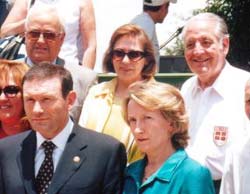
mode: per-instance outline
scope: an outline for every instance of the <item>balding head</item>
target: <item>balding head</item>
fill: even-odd
[[[64,33],[65,31],[64,26],[64,22],[61,18],[57,9],[56,6],[42,3],[36,3],[35,5],[31,7],[26,18],[25,27],[25,31],[27,31],[30,25],[31,25],[38,20],[40,20],[40,19],[45,21],[46,20],[51,22],[49,23],[54,23],[57,28],[56,27],[56,32],[59,33]]]
[[[182,32],[182,36],[185,38],[187,30],[192,27],[193,24],[199,24],[199,22],[210,22],[213,26],[214,31],[218,38],[222,38],[224,36],[229,36],[227,24],[225,22],[221,17],[213,13],[207,12],[203,13],[201,13],[194,16],[189,19],[186,23],[184,27]]]
[[[34,64],[37,64],[46,61],[50,62],[54,62],[58,56],[59,52],[65,36],[64,28],[57,10],[55,6],[42,4],[43,3],[38,3],[33,6],[30,10],[26,20],[25,29],[25,33],[26,49],[28,56]]]

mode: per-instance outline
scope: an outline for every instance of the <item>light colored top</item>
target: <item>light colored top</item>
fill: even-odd
[[[70,118],[69,120],[68,118],[68,122],[64,129],[56,136],[52,139],[49,141],[52,141],[55,145],[55,147],[53,153],[53,159],[54,171],[55,171],[61,156],[63,152],[66,145],[68,139],[73,129],[73,125],[74,125]],[[38,132],[36,132],[37,144],[35,159],[35,176],[37,176],[39,170],[45,157],[44,149],[43,149],[41,145],[45,141],[47,140]]]
[[[213,85],[203,90],[199,86],[197,76],[192,77],[185,82],[182,87],[181,92],[184,98],[190,119],[190,129],[189,127],[190,139],[189,144],[186,150],[190,157],[196,160],[202,164],[208,167],[212,174],[213,179],[217,180],[222,178],[222,173],[224,164],[225,152],[230,146],[241,141],[244,136],[249,132],[246,129],[246,121],[247,121],[244,110],[244,89],[246,81],[250,78],[250,74],[248,72],[235,68],[227,63],[216,80]]]
[[[213,184],[209,170],[193,160],[189,158],[184,150],[180,149],[170,156],[158,170],[153,174],[144,182],[142,183],[142,179],[147,160],[145,158],[134,163],[127,167],[125,172],[125,176],[124,189],[123,194],[211,194],[215,193]]]
[[[130,22],[133,24],[135,24],[139,26],[145,31],[149,38],[151,40],[154,47],[155,54],[157,66],[159,71],[159,64],[160,66],[159,60],[160,62],[160,56],[159,45],[157,37],[155,24],[153,20],[148,13],[144,12],[139,15],[138,15]]]
[[[127,151],[128,159],[129,163],[138,159],[142,158],[143,155],[139,152],[136,145],[132,134],[128,125],[125,121],[123,116],[125,113],[124,106],[119,108],[119,103],[115,103],[114,100],[115,89],[117,84],[117,79],[115,78],[110,81],[101,83],[93,86],[90,89],[83,106],[79,121],[79,125],[96,131],[101,133],[105,133],[112,136],[117,138],[121,142],[125,145]],[[116,119],[113,118],[115,114]],[[120,120],[122,122],[116,122]]]
[[[69,61],[71,64],[75,64],[78,65],[82,60],[81,56],[78,57],[78,50],[77,46],[79,46],[78,42],[80,38],[80,7],[80,0],[69,0],[71,1],[65,0],[35,0],[35,4],[42,3],[55,5],[57,7],[58,13],[64,25],[65,31],[65,36],[64,41],[59,54],[59,57],[65,60],[67,64]]]
[[[221,186],[220,194],[249,194],[250,192],[250,186],[249,182],[250,178],[250,165],[249,167],[250,159],[250,141],[249,136],[247,140],[248,141],[242,141],[242,143],[237,144],[230,149],[228,151],[226,155],[224,172],[223,175]]]
[[[108,116],[106,124],[104,126],[103,133],[108,134],[112,134],[113,136],[114,137],[118,139],[123,139],[122,135],[123,135],[122,127],[121,129],[120,126],[122,125],[126,125],[125,114],[124,116],[125,104],[125,100],[123,100],[115,96],[114,99],[113,103],[111,107],[111,111],[109,115]],[[128,137],[123,138],[127,140],[128,140]],[[126,145],[129,142],[125,142]],[[129,135],[128,133],[127,135]],[[114,130],[115,129],[117,130]]]

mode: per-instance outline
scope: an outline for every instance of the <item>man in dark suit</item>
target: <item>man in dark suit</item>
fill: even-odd
[[[83,128],[73,123],[69,115],[68,111],[73,104],[77,94],[72,90],[73,84],[71,76],[67,70],[60,66],[48,63],[34,66],[28,71],[23,80],[23,88],[24,108],[28,119],[31,125],[33,130],[0,140],[0,194],[38,194],[42,193],[55,194],[121,194],[123,171],[126,165],[126,155],[124,146],[112,137]],[[41,192],[36,191],[41,185],[37,180],[40,175],[48,179],[49,175],[42,173],[42,167],[47,161],[47,157],[46,148],[43,147],[45,141],[50,142],[54,147],[50,158],[51,162],[48,166],[52,168],[52,179],[47,182],[48,190],[46,186]]]
[[[63,59],[58,57],[59,52],[63,43],[65,35],[65,29],[63,23],[60,19],[55,6],[43,4],[35,5],[29,10],[25,25],[25,47],[27,55],[25,62],[30,66],[46,61],[49,62],[64,66],[72,74],[73,80],[73,88],[77,93],[77,97],[75,103],[70,111],[71,114],[77,123],[81,112],[83,103],[86,96],[89,88],[97,81],[97,74],[93,70],[88,68],[85,66],[81,66],[78,64],[67,62],[66,64]]]

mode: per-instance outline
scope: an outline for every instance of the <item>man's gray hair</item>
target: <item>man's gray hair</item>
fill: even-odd
[[[25,22],[25,31],[27,31],[28,26],[31,19],[35,15],[49,15],[49,14],[53,15],[54,20],[55,19],[58,19],[60,28],[60,33],[65,33],[65,30],[63,17],[60,16],[60,13],[55,5],[48,4],[36,2],[28,11],[28,13]]]
[[[228,28],[226,23],[223,18],[213,13],[207,12],[203,13],[200,13],[190,18],[187,22],[183,29],[182,33],[182,37],[185,38],[187,30],[188,29],[190,24],[195,21],[201,20],[205,22],[206,21],[212,21],[214,23],[214,27],[213,27],[218,38],[220,39],[226,36],[229,37]]]

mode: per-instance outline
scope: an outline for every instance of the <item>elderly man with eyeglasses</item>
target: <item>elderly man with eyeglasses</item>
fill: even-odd
[[[60,65],[62,65],[72,73],[74,84],[74,89],[77,93],[77,98],[75,104],[71,110],[71,114],[76,122],[78,121],[81,111],[84,100],[90,86],[96,82],[97,76],[95,72],[85,67],[81,67],[77,64],[69,63],[65,63],[63,59],[58,57],[59,52],[63,43],[65,35],[65,32],[63,24],[59,17],[56,7],[51,5],[34,5],[29,11],[28,15],[26,19],[25,28],[25,41],[27,56],[24,61],[30,66],[33,66],[34,64],[38,64],[45,61]]]

